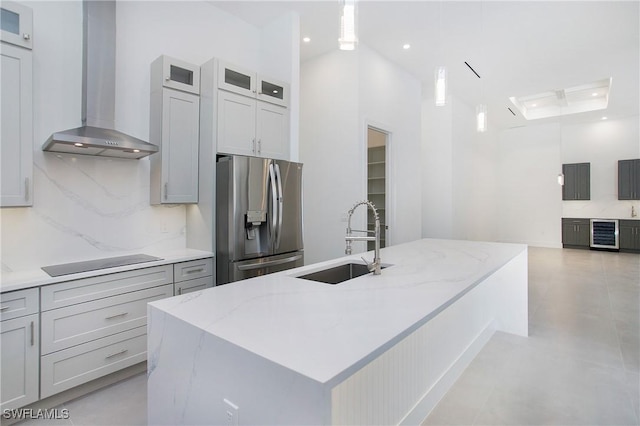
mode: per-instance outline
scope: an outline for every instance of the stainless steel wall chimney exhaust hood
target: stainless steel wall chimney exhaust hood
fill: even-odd
[[[115,13],[116,1],[92,1],[84,0],[83,5],[83,38],[82,127],[53,133],[41,148],[45,151],[51,151],[76,154],[139,159],[159,151],[157,146],[115,130]]]

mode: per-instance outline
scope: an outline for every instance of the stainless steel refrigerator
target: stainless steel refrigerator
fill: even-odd
[[[240,156],[228,156],[218,158],[216,170],[216,268],[217,285],[301,266],[304,261],[302,229],[302,164],[279,160]]]

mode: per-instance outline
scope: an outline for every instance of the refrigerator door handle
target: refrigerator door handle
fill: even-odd
[[[283,202],[284,202],[283,198],[282,181],[279,164],[275,163],[275,169],[277,181],[278,193],[278,224],[276,236],[276,249],[279,248],[282,233],[283,213]]]
[[[260,269],[267,267],[280,265],[297,261],[303,256],[301,255],[295,255],[290,257],[264,262],[255,263],[246,265],[241,265],[236,268],[241,271]]]
[[[276,177],[273,163],[269,163],[269,173],[271,189],[271,213],[270,211],[271,219],[271,229],[269,235],[270,246],[273,247],[277,233],[278,207],[278,200],[279,196],[277,191],[276,182]]]

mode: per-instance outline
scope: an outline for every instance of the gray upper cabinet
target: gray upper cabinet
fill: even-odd
[[[288,109],[289,99],[289,84],[262,76],[255,72],[218,60],[217,69],[217,113],[216,147],[218,153],[254,156],[268,158],[289,159],[289,146],[290,114]]]
[[[573,164],[563,164],[564,183],[563,190],[563,200],[590,200],[590,163],[575,163]]]
[[[32,49],[33,42],[32,38],[33,30],[33,25],[32,10],[24,5],[10,1],[3,0],[0,7],[0,41],[28,49]]]
[[[640,159],[631,159],[629,160],[622,160],[618,161],[618,200],[640,200]]]
[[[0,207],[32,206],[33,202],[32,188],[33,160],[33,114],[32,51],[3,41],[0,43],[1,91],[1,105],[0,109],[1,135],[0,143],[1,157],[0,174],[1,188]]]
[[[152,204],[177,203],[198,203],[198,171],[200,99],[199,95],[200,73],[199,67],[162,55],[152,63],[151,72],[150,141],[160,147],[159,152],[151,156],[151,189],[150,200]]]

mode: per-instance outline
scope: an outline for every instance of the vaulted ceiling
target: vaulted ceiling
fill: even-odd
[[[357,9],[359,42],[376,51],[423,82],[425,96],[431,96],[435,67],[445,65],[448,71],[449,91],[470,106],[480,103],[488,104],[490,123],[500,129],[559,119],[549,118],[527,122],[508,99],[513,96],[519,97],[576,86],[612,77],[609,105],[606,110],[567,115],[560,118],[563,123],[596,121],[607,115],[610,119],[638,116],[640,109],[640,44],[639,39],[640,1],[375,1],[359,0]],[[340,1],[212,1],[215,5],[259,27],[288,11],[299,13],[301,37],[310,36],[311,43],[300,43],[301,62],[338,48]],[[471,71],[465,62],[472,66],[480,78]],[[411,44],[411,49],[403,49],[403,44]],[[516,112],[515,117],[508,109]]]

